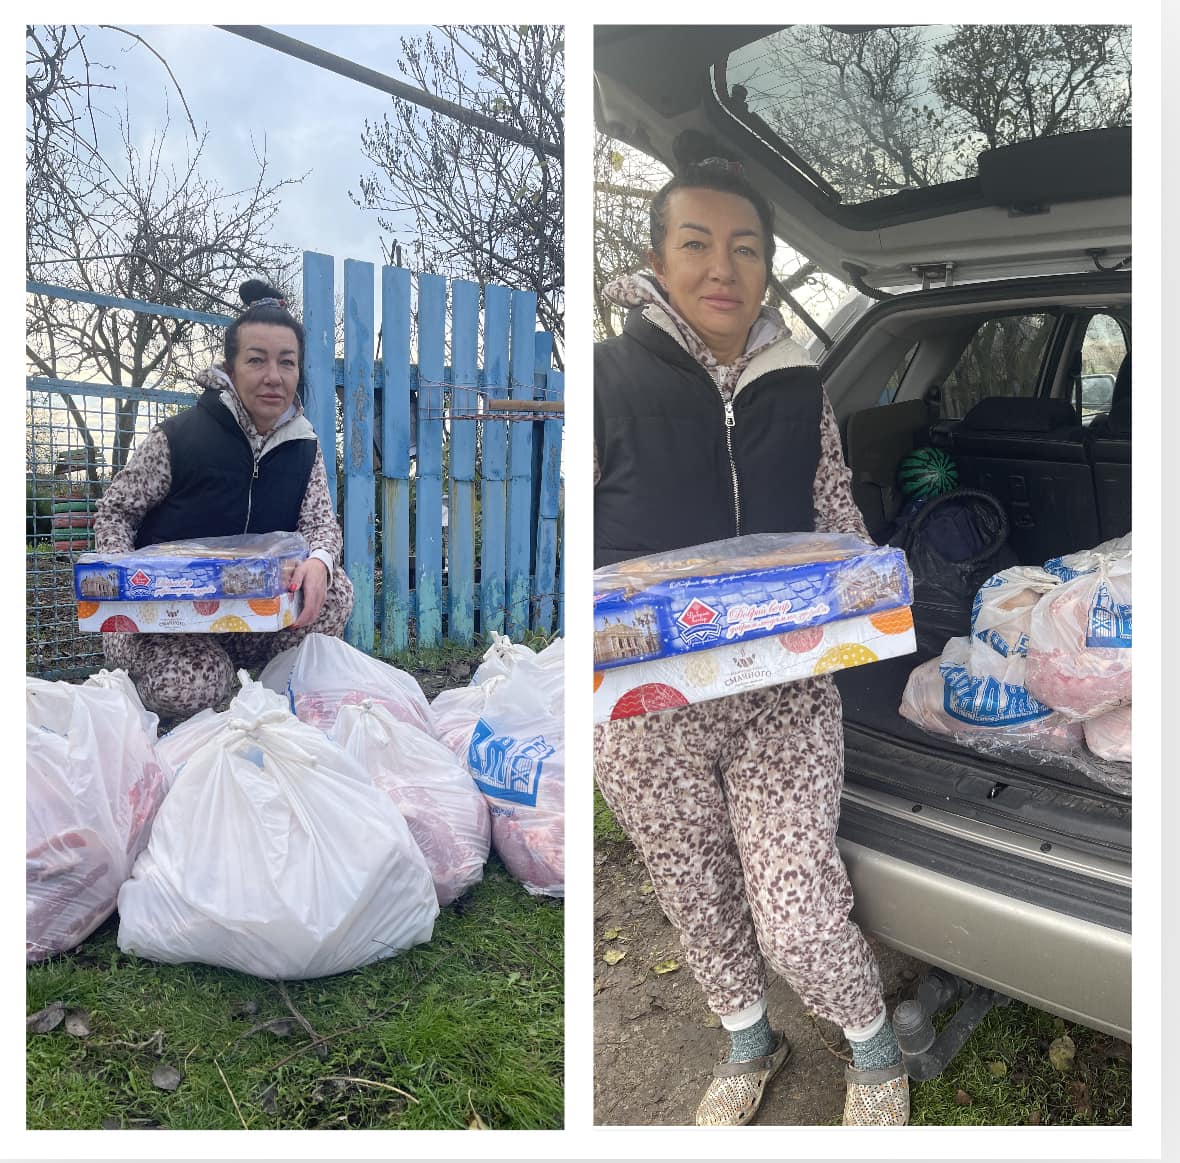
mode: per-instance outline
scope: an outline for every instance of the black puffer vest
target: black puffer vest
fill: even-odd
[[[172,484],[167,498],[144,517],[136,537],[136,547],[183,539],[295,530],[318,446],[315,439],[289,439],[264,452],[256,471],[253,454],[248,439],[226,407],[219,400],[219,390],[210,387],[192,407],[161,424],[170,447]]]
[[[713,378],[678,342],[642,316],[642,307],[629,312],[623,334],[595,346],[594,421],[600,478],[595,490],[595,568],[633,557],[733,537],[741,533],[811,531],[814,527],[814,484],[819,458],[823,391],[815,366],[796,366],[771,370],[741,388],[733,401],[733,426],[727,429],[725,403]]]

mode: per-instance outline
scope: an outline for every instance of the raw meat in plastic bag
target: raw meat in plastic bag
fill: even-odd
[[[1132,763],[1132,704],[1127,705],[1085,721],[1083,727],[1087,746],[1098,756],[1111,761]]]
[[[428,867],[401,814],[352,758],[320,732],[291,716],[286,700],[251,681],[246,671],[239,672],[242,689],[218,722],[221,730],[187,759],[157,815],[150,842],[118,895],[120,949],[165,963],[201,962],[275,979],[309,978],[342,972],[430,940],[439,905]]]
[[[1130,702],[1132,682],[1131,615],[1131,558],[1129,553],[1118,557],[1099,556],[1095,569],[1063,582],[1045,595],[1034,608],[1030,627],[1026,682],[1031,693],[1043,703],[1076,720],[1090,719]]]
[[[487,798],[492,819],[492,845],[510,873],[532,894],[564,896],[564,725],[563,721],[564,645],[560,638],[540,653],[508,651],[498,642],[484,658],[506,662],[502,671],[497,665],[484,672],[485,678],[501,673],[503,677],[488,694],[487,701],[473,731],[467,751],[467,764],[474,781]]]
[[[330,733],[340,707],[370,699],[385,706],[396,719],[435,735],[429,704],[418,683],[411,675],[364,653],[336,637],[314,633],[309,635],[292,651],[285,651],[270,662],[258,679],[264,687],[290,697],[292,711],[302,721]]]
[[[490,846],[490,821],[487,804],[469,776],[465,765],[446,745],[415,728],[396,720],[385,706],[369,701],[340,707],[331,737],[368,772],[376,787],[387,793],[403,816],[430,869],[440,905],[446,906],[481,879]]]
[[[76,947],[114,911],[118,891],[147,840],[164,792],[164,775],[155,748],[156,716],[146,711],[123,672],[115,671],[81,685],[26,679],[26,951],[29,962]]]
[[[1022,684],[1023,658],[1005,659],[987,647],[964,638],[950,638],[942,656],[923,663],[911,673],[901,700],[900,714],[918,726],[968,744],[1004,750],[1066,752],[1079,748],[1082,741],[1081,727],[1034,700]]]

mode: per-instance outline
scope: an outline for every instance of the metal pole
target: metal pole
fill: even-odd
[[[562,158],[562,148],[538,138],[514,126],[501,122],[331,53],[263,26],[214,26],[223,30],[279,51],[460,121],[467,125],[519,143],[555,158]]]

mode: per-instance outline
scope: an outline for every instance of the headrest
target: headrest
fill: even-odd
[[[969,430],[1014,431],[1029,433],[1042,433],[1065,427],[1077,426],[1079,422],[1077,411],[1066,399],[992,396],[979,401],[962,419],[961,427]]]
[[[1123,360],[1117,375],[1115,386],[1113,390],[1111,405],[1111,412],[1121,403],[1125,397],[1129,399],[1131,390],[1131,353],[1128,351]]]

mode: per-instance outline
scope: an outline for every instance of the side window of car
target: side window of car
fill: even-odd
[[[963,351],[957,363],[942,384],[942,418],[961,419],[979,400],[995,396],[1014,397],[1036,395],[1038,375],[1056,318],[1050,313],[1000,316],[983,322]]]
[[[917,350],[917,344],[913,344],[905,353],[887,380],[876,402],[877,407],[891,404],[896,396],[902,380]]]
[[[1081,398],[1082,423],[1087,426],[1098,416],[1109,412],[1118,371],[1127,352],[1125,336],[1117,320],[1110,315],[1096,314],[1089,320],[1082,347]]]

